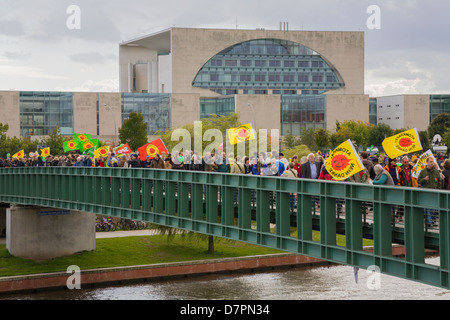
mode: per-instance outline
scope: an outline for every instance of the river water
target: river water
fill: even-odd
[[[148,282],[137,284],[88,289],[52,291],[27,294],[17,294],[0,297],[0,299],[17,300],[159,300],[420,300],[450,300],[450,291],[435,287],[391,276],[360,270],[355,275],[354,268],[347,266],[324,266],[281,270],[262,273],[223,275],[211,275],[193,278],[155,282]],[[427,259],[427,263],[433,263],[433,260]]]

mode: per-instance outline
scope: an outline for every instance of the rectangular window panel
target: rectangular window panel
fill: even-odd
[[[268,61],[264,60],[255,60],[255,67],[266,67],[266,62]]]
[[[225,66],[229,67],[233,67],[237,66],[237,60],[225,60]]]
[[[298,61],[298,67],[301,68],[309,68],[310,64],[309,66],[309,61]]]
[[[281,61],[277,60],[270,60],[269,63],[269,67],[280,67],[281,65]]]

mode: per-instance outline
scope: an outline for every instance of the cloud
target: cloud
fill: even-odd
[[[28,60],[30,59],[32,55],[29,53],[24,53],[23,51],[17,52],[6,51],[5,53],[5,57],[12,60]]]
[[[67,77],[65,76],[50,74],[46,71],[38,67],[34,67],[19,65],[16,66],[8,64],[9,65],[3,64],[0,60],[0,73],[4,76],[18,76],[23,80],[21,81],[26,81],[26,78],[41,79],[67,79]]]
[[[119,79],[104,79],[102,80],[86,80],[79,85],[62,87],[58,86],[54,89],[58,91],[68,92],[66,91],[73,92],[119,92]]]
[[[118,63],[118,56],[113,54],[106,54],[104,55],[97,52],[85,52],[83,53],[78,53],[70,55],[69,57],[73,62],[87,64],[104,64],[110,59],[117,60]]]
[[[20,21],[14,20],[0,20],[0,34],[2,34],[8,36],[16,37],[17,36],[22,36],[25,34],[24,29]]]

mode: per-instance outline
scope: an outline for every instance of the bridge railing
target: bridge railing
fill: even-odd
[[[375,265],[384,273],[450,289],[449,273],[450,263],[450,228],[449,209],[450,193],[446,191],[415,188],[392,187],[330,181],[188,171],[120,168],[56,167],[33,167],[29,168],[5,168],[0,170],[0,202],[23,205],[33,205],[89,212],[123,218],[139,220],[260,245],[365,269]],[[425,262],[426,236],[428,232],[426,222],[428,209],[436,213],[437,226],[434,232],[440,256],[439,265],[432,265]],[[404,211],[403,238],[405,253],[404,257],[393,256],[393,237],[395,226],[392,213],[400,207]],[[369,251],[362,247],[366,227],[371,227],[373,239],[373,250]],[[369,223],[364,211],[368,203],[373,209],[373,216]],[[337,233],[345,233],[345,246],[337,245]],[[318,239],[313,234],[314,224],[320,233]],[[343,213],[338,215],[335,210],[343,206]]]

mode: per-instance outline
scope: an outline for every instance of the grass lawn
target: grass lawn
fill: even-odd
[[[278,253],[282,251],[244,243],[240,242],[216,238],[214,242],[215,246],[214,253],[207,253],[208,242],[195,237],[187,237],[176,236],[169,242],[166,236],[154,235],[156,236],[143,236],[96,239],[96,251],[83,252],[67,257],[63,257],[39,262],[11,256],[4,245],[0,245],[0,277],[8,276],[55,272],[65,272],[70,265],[77,265],[82,270],[110,267],[141,265],[162,263],[235,257]]]
[[[127,266],[212,259],[281,253],[282,251],[225,239],[215,238],[214,245],[215,249],[213,254],[207,251],[208,243],[206,239],[195,237],[176,235],[169,242],[167,236],[159,235],[143,236],[96,239],[96,251],[83,252],[67,257],[58,258],[39,262],[11,256],[6,249],[6,245],[0,245],[0,277],[8,276],[57,272],[66,272],[68,266],[77,265],[83,270],[101,268]],[[345,236],[337,235],[337,245],[345,247]],[[320,241],[320,232],[313,231],[313,241]],[[374,241],[364,240],[363,245],[372,245]]]

